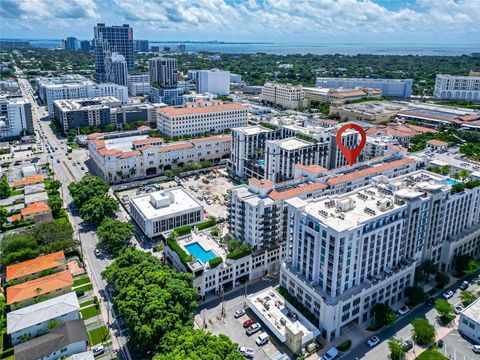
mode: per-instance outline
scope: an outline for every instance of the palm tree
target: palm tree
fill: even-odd
[[[465,170],[466,169],[460,169],[462,170],[458,171],[458,175],[462,181],[464,181],[470,177],[470,175],[469,171]]]

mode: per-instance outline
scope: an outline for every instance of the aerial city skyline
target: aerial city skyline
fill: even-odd
[[[478,0],[438,1],[349,0],[295,1],[290,0],[100,1],[6,1],[1,2],[0,77],[0,259],[3,280],[0,301],[1,358],[25,360],[49,359],[194,360],[420,360],[477,359],[480,353],[480,54],[477,50],[480,12]]]

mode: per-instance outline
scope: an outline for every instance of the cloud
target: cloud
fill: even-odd
[[[97,6],[94,0],[70,0],[66,1],[52,0],[1,0],[0,11],[0,16],[3,18],[14,19],[28,21],[34,21],[50,19],[93,19],[98,17],[97,12]]]

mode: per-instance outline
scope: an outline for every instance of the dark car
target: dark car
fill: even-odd
[[[426,305],[431,306],[433,306],[435,303],[435,299],[431,297],[426,301]]]
[[[467,290],[469,286],[469,283],[467,281],[463,281],[459,287],[462,290]]]
[[[413,342],[410,340],[406,340],[403,344],[404,351],[407,352],[413,348]]]

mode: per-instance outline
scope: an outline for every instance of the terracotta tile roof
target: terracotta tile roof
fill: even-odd
[[[307,166],[300,164],[294,164],[294,166],[298,168],[303,169],[310,172],[319,173],[323,172],[328,171],[327,169],[319,165],[311,165]]]
[[[390,144],[386,145],[395,151],[397,151],[402,152],[408,150],[404,148],[403,147],[392,144]]]
[[[480,119],[480,115],[472,114],[468,114],[470,115],[466,115],[458,118],[463,121],[468,121],[466,122],[471,121],[478,120]]]
[[[260,187],[269,187],[275,185],[275,183],[267,179],[259,180],[255,178],[251,178],[247,180],[249,181],[249,183],[251,182]]]
[[[321,120],[321,122],[329,124],[336,124],[340,123],[336,120],[328,119],[325,119]]]
[[[93,144],[94,145],[96,146],[94,147],[100,148],[105,147],[105,142],[104,140],[94,139],[93,140],[89,140],[89,142]]]
[[[28,215],[45,212],[50,210],[50,208],[47,203],[43,202],[37,202],[39,203],[34,203],[30,204],[26,207],[20,210],[21,212],[21,216],[24,217]]]
[[[38,257],[34,259],[21,262],[16,264],[10,265],[6,267],[6,282],[11,280],[40,272],[49,269],[54,268],[61,265],[65,263],[65,256],[63,251],[59,251],[53,253]]]
[[[149,138],[140,140],[136,140],[132,141],[132,145],[142,145],[161,142],[163,141],[163,139],[154,137],[155,138]]]
[[[383,171],[388,170],[395,168],[413,163],[415,163],[415,160],[408,158],[403,159],[394,161],[377,166],[371,167],[366,169],[360,170],[347,174],[334,177],[328,180],[327,183],[330,185],[335,185],[348,182],[358,178],[376,174]]]
[[[141,155],[141,151],[137,150],[133,150],[133,151],[124,152],[118,157],[121,159],[129,158],[135,156]]]
[[[149,126],[143,125],[137,128],[139,129],[136,130],[144,130],[151,129]]]
[[[23,180],[14,182],[12,184],[13,187],[24,186],[39,183],[44,181],[44,176],[41,174],[33,174],[35,175],[30,175],[25,177]]]
[[[152,147],[155,147],[152,145],[146,144],[148,145],[144,145],[138,149],[143,152],[144,151]]]
[[[191,143],[181,143],[179,144],[175,144],[162,146],[158,148],[158,152],[166,152],[180,150],[191,148],[192,148],[195,146]]]
[[[185,116],[206,113],[210,113],[227,111],[242,110],[247,110],[247,107],[240,103],[229,103],[225,104],[213,105],[208,106],[192,107],[184,108],[186,107],[167,107],[159,109],[158,112],[162,113],[168,117],[179,116]]]
[[[77,260],[74,260],[67,262],[66,266],[73,276],[79,275],[85,273],[85,269],[79,265],[78,261]]]
[[[357,90],[353,91],[332,91],[331,94],[332,96],[345,97],[364,96],[366,96],[366,92],[365,92],[362,90]]]
[[[97,139],[104,136],[104,134],[99,132],[94,132],[96,133],[92,133],[87,136],[87,139]]]
[[[231,141],[231,136],[227,137],[219,135],[215,135],[213,136],[201,138],[191,140],[192,143],[196,143],[210,141],[216,140],[223,141],[224,138],[228,138],[228,141]]]
[[[22,217],[20,213],[19,214],[15,214],[11,216],[11,220],[12,222],[16,221],[20,221]]]
[[[122,151],[117,149],[110,149],[102,148],[98,150],[98,153],[103,156],[110,155],[118,155],[122,154]]]
[[[67,287],[72,286],[73,282],[73,278],[69,270],[65,270],[57,273],[36,279],[20,284],[12,286],[7,288],[7,303],[8,305],[26,300],[40,295]]]
[[[230,136],[224,136],[223,138],[222,136],[221,142],[230,142],[232,141],[232,137]]]
[[[447,146],[448,144],[449,143],[439,140],[434,139],[432,140],[427,141],[428,144],[439,146]]]
[[[282,200],[288,199],[299,195],[305,193],[311,192],[327,188],[326,184],[318,182],[314,182],[316,183],[309,184],[284,191],[273,190],[268,194],[270,198],[277,201]]]

